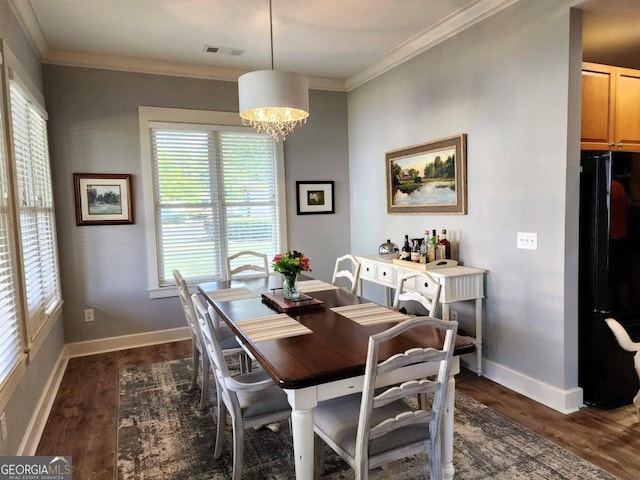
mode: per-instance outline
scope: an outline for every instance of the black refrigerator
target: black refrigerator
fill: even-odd
[[[640,153],[583,151],[581,157],[580,192],[579,274],[579,384],[583,389],[585,404],[608,408],[630,403],[640,387],[638,377],[633,365],[633,353],[622,350],[603,319],[610,317],[615,318],[625,327],[634,341],[640,341]]]

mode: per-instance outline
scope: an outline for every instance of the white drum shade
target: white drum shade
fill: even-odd
[[[244,74],[238,78],[239,110],[244,123],[255,127],[259,132],[263,131],[270,134],[276,140],[282,139],[293,130],[296,125],[304,123],[309,115],[308,86],[308,80],[306,76],[292,72],[272,70],[262,70]]]

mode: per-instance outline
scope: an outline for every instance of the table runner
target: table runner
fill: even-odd
[[[331,310],[362,325],[371,325],[381,323],[400,322],[412,317],[411,315],[407,315],[390,309],[386,307],[373,303],[344,306],[331,308]]]
[[[222,301],[239,300],[241,299],[258,297],[259,294],[245,287],[236,287],[230,288],[217,290],[206,292],[207,295],[214,301]]]
[[[311,330],[285,314],[274,315],[239,321],[235,324],[254,342],[258,342],[279,339],[312,333]]]
[[[298,287],[301,292],[306,293],[317,291],[329,290],[338,289],[338,287],[329,283],[319,280],[304,280],[298,282]]]

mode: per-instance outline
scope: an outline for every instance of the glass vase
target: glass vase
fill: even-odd
[[[283,286],[283,293],[284,299],[289,300],[296,300],[300,297],[300,293],[298,287],[298,283],[297,274],[295,275],[284,275]]]

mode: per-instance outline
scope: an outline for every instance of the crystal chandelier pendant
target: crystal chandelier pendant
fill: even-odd
[[[274,70],[273,51],[273,36],[271,0],[269,4],[271,45],[271,70],[263,70],[251,72],[241,75],[238,80],[239,110],[243,125],[253,127],[260,133],[267,133],[276,141],[285,140],[287,135],[293,132],[294,128],[305,123],[309,115],[308,80],[306,76],[298,73]]]
[[[238,80],[240,115],[243,120],[243,125],[255,127],[258,132],[265,132],[272,136],[275,141],[284,140],[288,134],[292,132],[296,126],[304,124],[308,116],[308,81],[306,76],[297,73],[272,70],[263,70],[248,73],[241,76]]]

